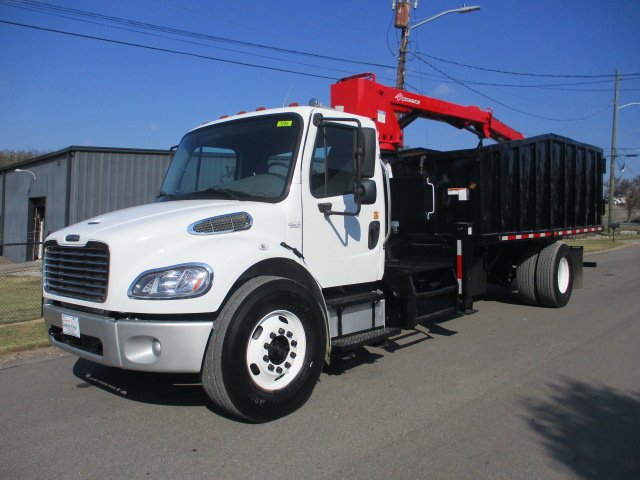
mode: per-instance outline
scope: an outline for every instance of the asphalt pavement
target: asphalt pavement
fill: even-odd
[[[575,290],[569,305],[561,310],[521,306],[513,293],[495,290],[485,299],[474,303],[478,313],[408,330],[384,348],[361,349],[353,358],[325,370],[308,404],[288,417],[262,425],[245,424],[213,410],[194,375],[155,375],[105,368],[71,356],[33,360],[0,369],[0,479],[151,479],[345,479],[640,479],[640,247],[635,246],[588,256],[588,260],[598,262],[598,268],[585,268],[584,289]]]

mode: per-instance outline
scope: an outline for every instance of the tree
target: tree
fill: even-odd
[[[45,153],[40,151],[34,150],[24,150],[20,151],[12,150],[0,150],[0,169],[21,163],[32,158],[39,156]]]
[[[616,182],[615,196],[624,198],[624,204],[623,206],[627,215],[627,222],[630,222],[633,214],[640,206],[640,176],[637,176],[631,179],[621,179]]]

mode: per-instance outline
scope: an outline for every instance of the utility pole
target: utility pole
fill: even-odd
[[[618,94],[619,86],[619,73],[616,69],[614,96],[613,115],[612,137],[610,157],[609,182],[609,197],[608,201],[609,205],[608,220],[608,230],[611,234],[611,225],[615,222],[614,205],[615,173],[615,161],[617,157],[616,137],[617,131]]]
[[[464,14],[480,10],[480,7],[476,5],[472,6],[468,6],[464,5],[461,7],[444,11],[426,19],[409,26],[409,21],[411,5],[411,0],[393,0],[392,7],[396,12],[394,26],[402,30],[399,52],[396,89],[404,89],[405,79],[405,71],[406,55],[408,51],[409,33],[414,29],[448,14],[455,13]],[[416,1],[413,8],[417,8],[417,0]]]
[[[410,29],[409,24],[411,0],[399,0],[394,4],[395,10],[395,21],[394,26],[402,30],[399,51],[396,88],[400,89],[404,89],[405,77],[405,70],[406,56],[408,49],[408,41]]]

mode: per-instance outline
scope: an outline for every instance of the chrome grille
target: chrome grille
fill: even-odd
[[[45,245],[44,268],[43,266],[44,288],[46,292],[72,298],[81,299],[101,303],[106,300],[109,271],[109,251],[107,245],[95,242],[89,242],[86,246],[78,247],[72,247],[53,245]]]
[[[252,225],[252,218],[247,212],[238,212],[236,213],[228,214],[201,220],[190,225],[188,229],[189,233],[197,235],[216,234],[235,232],[249,229]]]

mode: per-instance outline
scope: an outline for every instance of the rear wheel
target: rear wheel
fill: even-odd
[[[538,299],[536,293],[536,267],[539,255],[539,248],[536,246],[531,246],[525,250],[516,271],[516,276],[518,288],[518,296],[523,303],[531,305],[538,305]]]
[[[322,313],[318,304],[308,290],[299,283],[284,278],[264,276],[249,280],[233,294],[215,322],[203,364],[202,383],[207,394],[216,405],[235,416],[256,422],[268,421],[290,413],[304,404],[311,394],[322,370],[326,347],[326,333]]]
[[[536,286],[539,300],[542,305],[546,307],[562,307],[567,304],[571,296],[573,285],[573,268],[570,255],[570,249],[566,244],[560,243],[553,243],[540,251],[536,272]]]

